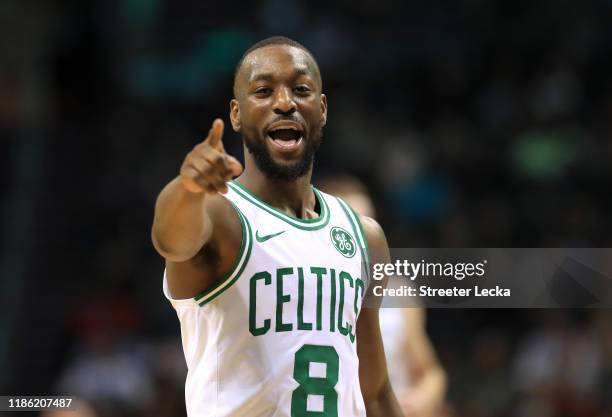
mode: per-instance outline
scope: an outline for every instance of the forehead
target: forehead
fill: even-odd
[[[281,77],[294,75],[296,73],[302,73],[313,78],[317,78],[317,70],[315,62],[309,54],[302,49],[288,45],[270,45],[255,50],[248,54],[245,58],[239,72],[239,78],[246,82],[250,82],[263,76]]]

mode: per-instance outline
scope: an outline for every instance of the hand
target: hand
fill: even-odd
[[[185,189],[193,193],[198,193],[205,192],[213,194],[218,192],[225,193],[228,191],[226,183],[234,177],[240,175],[243,169],[242,165],[233,157],[226,153],[222,141],[222,137],[224,126],[222,119],[216,119],[213,124],[206,139],[194,147],[192,151],[187,155],[181,167],[180,172],[181,183]]]

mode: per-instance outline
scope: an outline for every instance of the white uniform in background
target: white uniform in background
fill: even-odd
[[[410,381],[408,369],[406,346],[405,339],[410,336],[406,334],[407,325],[406,324],[406,313],[404,308],[399,308],[388,307],[379,309],[379,320],[384,346],[388,372],[390,381],[396,395],[398,396],[407,391],[410,386]]]
[[[175,300],[171,296],[164,276],[164,293],[176,310],[181,326],[182,342],[188,369],[186,385],[186,404],[189,417],[216,416],[306,416],[308,412],[321,412],[320,416],[366,416],[359,381],[355,331],[357,319],[367,284],[362,264],[367,261],[367,244],[357,216],[343,201],[315,190],[320,216],[315,219],[303,220],[288,215],[266,204],[236,182],[231,182],[226,197],[236,208],[242,224],[243,238],[240,253],[231,273],[214,286],[193,299]]]

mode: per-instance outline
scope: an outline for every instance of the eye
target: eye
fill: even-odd
[[[304,95],[310,93],[310,91],[311,91],[309,87],[304,85],[302,85],[295,87],[295,89],[294,89],[296,93]]]
[[[272,92],[272,89],[268,87],[257,87],[259,88],[255,89],[254,94],[261,97],[269,96]]]

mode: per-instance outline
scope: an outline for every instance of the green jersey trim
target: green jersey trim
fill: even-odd
[[[369,255],[369,249],[363,228],[358,216],[350,206],[339,197],[335,197],[344,211],[350,223],[354,233],[356,236],[360,250],[362,258],[366,265],[367,271],[369,271],[370,262]]]
[[[353,214],[355,221],[358,226],[361,233],[362,240],[366,251],[366,256],[367,254],[366,260],[369,266],[370,261],[370,257],[371,253],[370,252],[368,243],[363,227],[361,220],[359,216],[350,205],[343,201],[346,206],[350,211]]]
[[[243,185],[235,181],[232,181],[227,184],[240,196],[257,207],[299,229],[306,230],[318,230],[324,227],[328,224],[330,217],[330,211],[324,197],[316,188],[312,187],[315,197],[318,201],[321,208],[321,213],[319,217],[314,219],[301,219],[287,214],[269,205],[255,195]]]
[[[198,294],[194,299],[200,306],[203,306],[221,294],[233,285],[241,275],[249,260],[252,248],[252,232],[250,224],[246,217],[243,215],[236,205],[232,203],[238,214],[240,219],[242,230],[242,240],[240,250],[236,260],[229,273],[217,283]]]

